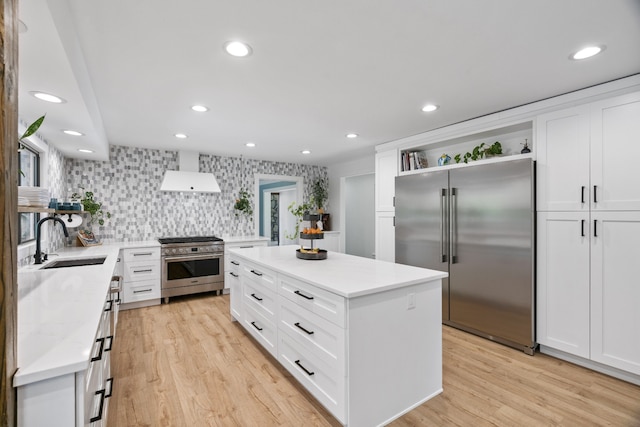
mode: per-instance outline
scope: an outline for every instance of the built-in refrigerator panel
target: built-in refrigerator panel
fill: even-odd
[[[409,265],[444,271],[448,271],[448,202],[447,193],[449,184],[447,171],[434,171],[420,174],[400,177],[396,177],[395,200],[395,231],[396,237],[395,244],[396,262]],[[442,282],[442,314],[444,322],[449,319],[449,281],[446,277]]]
[[[534,289],[533,285],[534,251],[534,209],[533,164],[530,159],[524,159],[450,170],[451,211],[451,253],[449,299],[451,323],[501,341],[508,341],[527,347],[534,347]]]

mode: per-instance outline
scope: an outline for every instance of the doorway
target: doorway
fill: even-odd
[[[303,177],[256,174],[255,179],[255,193],[257,197],[257,207],[254,211],[254,223],[256,232],[259,236],[268,238],[270,246],[297,244],[297,240],[290,240],[284,237],[295,229],[295,217],[288,212],[288,207],[292,202],[301,203],[303,191]]]

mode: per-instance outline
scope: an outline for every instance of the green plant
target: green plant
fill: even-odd
[[[328,180],[325,178],[317,178],[312,184],[312,192],[311,203],[315,205],[318,210],[321,210],[324,206],[325,201],[328,199]]]
[[[461,154],[456,154],[454,157],[454,159],[456,163],[460,163],[461,159],[462,161]]]
[[[502,154],[502,148],[501,143],[497,141],[494,143],[486,149],[484,150],[486,155],[497,155]]]
[[[303,221],[304,215],[309,213],[309,211],[313,208],[313,204],[311,202],[307,202],[297,205],[295,201],[288,206],[288,211],[292,213],[296,218],[296,222],[295,231],[290,235],[287,233],[285,233],[285,237],[290,240],[295,240],[299,235],[299,224]]]
[[[243,215],[250,216],[253,214],[253,209],[252,204],[250,199],[252,195],[244,189],[240,189],[238,198],[236,198],[234,207],[235,211],[235,216]]]
[[[46,114],[42,116],[41,116],[30,125],[28,127],[23,134],[18,140],[18,150],[19,152],[21,148],[23,143],[23,139],[28,137],[34,134],[39,128],[42,124],[45,118]],[[23,172],[19,170],[20,175],[25,176]]]
[[[502,148],[501,143],[497,141],[486,148],[484,148],[486,143],[482,143],[474,147],[472,151],[465,153],[463,157],[461,154],[457,154],[453,157],[457,164],[461,161],[467,164],[469,160],[473,160],[473,161],[481,159],[486,156],[493,155],[497,155],[502,154]]]
[[[90,224],[96,220],[101,227],[105,222],[105,218],[111,218],[111,213],[103,210],[102,208],[102,204],[98,202],[94,199],[94,193],[89,191],[85,191],[84,186],[79,188],[83,191],[79,193],[74,192],[71,197],[73,199],[80,200],[83,206],[84,211],[89,212],[91,216]]]

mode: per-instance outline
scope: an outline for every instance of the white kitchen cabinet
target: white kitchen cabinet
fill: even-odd
[[[256,340],[260,342],[273,356],[277,357],[276,349],[277,341],[277,314],[276,272],[262,266],[258,266],[248,261],[243,259],[240,266],[240,280],[242,291],[242,324]]]
[[[230,297],[230,307],[232,320],[237,321],[242,321],[242,290],[240,280],[240,259],[231,255],[225,257],[225,263],[229,265],[225,269],[226,274],[225,277],[225,286],[229,287]]]
[[[638,257],[640,253],[640,211],[634,212],[593,212],[591,218],[592,231],[591,236],[591,359],[599,362],[640,376],[640,265]]]
[[[231,255],[230,257],[229,249],[238,248],[250,248],[264,246],[268,246],[269,241],[267,238],[247,237],[223,237],[224,243],[224,264],[225,272],[231,271],[232,267],[230,263]],[[225,294],[230,292],[233,281],[228,273],[225,276],[225,280],[223,292]]]
[[[134,308],[160,304],[161,300],[161,266],[160,247],[141,247],[139,248],[127,248],[122,250],[123,267],[122,302],[122,309]]]
[[[314,241],[314,247],[326,250],[330,252],[343,252],[340,248],[340,231],[326,231],[322,234],[324,234],[323,239],[319,239]]]
[[[375,158],[375,207],[376,211],[395,211],[394,203],[395,189],[395,178],[398,174],[398,151],[395,149],[376,153]]]
[[[395,262],[395,212],[376,212],[375,235],[375,246],[376,250],[375,257],[378,260],[393,262]]]
[[[589,214],[581,212],[538,212],[537,217],[537,342],[542,345],[549,346],[580,357],[589,358],[590,352],[590,243]]]

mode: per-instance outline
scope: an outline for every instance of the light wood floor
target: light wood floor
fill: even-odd
[[[171,304],[121,312],[112,357],[115,381],[109,409],[109,427],[136,426],[261,426],[336,426],[341,425],[326,411],[237,324],[230,321],[228,296],[200,296],[171,299]],[[392,423],[394,427],[425,426],[640,426],[640,387],[540,354],[531,356],[448,327],[443,327],[443,393]]]

